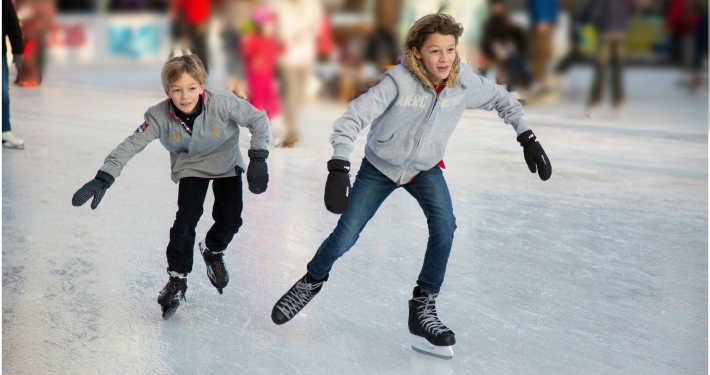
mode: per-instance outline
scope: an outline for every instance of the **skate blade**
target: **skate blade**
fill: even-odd
[[[431,344],[424,338],[412,334],[412,339],[411,346],[414,351],[423,354],[446,360],[450,360],[453,356],[453,346],[436,346]]]
[[[24,144],[22,145],[14,145],[7,142],[5,142],[4,144],[3,142],[3,147],[11,149],[24,149]]]
[[[162,313],[163,320],[167,320],[173,316],[177,311],[177,307],[171,307],[167,308],[164,308],[163,311],[163,315]]]
[[[221,294],[222,296],[223,292],[223,289],[221,288],[217,288],[217,289],[220,295]]]

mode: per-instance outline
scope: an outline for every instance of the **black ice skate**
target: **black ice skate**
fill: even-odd
[[[186,300],[185,295],[187,288],[187,275],[173,272],[172,273],[169,268],[167,270],[170,277],[168,282],[159,295],[157,301],[161,306],[163,319],[166,320],[173,316],[176,312],[180,304],[180,299]]]
[[[321,290],[323,283],[328,280],[328,274],[322,280],[313,280],[306,274],[293,285],[290,290],[286,292],[274,306],[271,313],[272,320],[275,324],[280,325],[289,321],[310,302],[313,297]]]
[[[454,356],[452,347],[455,343],[455,334],[441,322],[438,317],[436,312],[435,299],[438,293],[428,294],[428,295],[421,291],[419,287],[415,287],[413,293],[413,297],[409,302],[409,320],[408,322],[409,330],[412,335],[412,349],[417,352],[444,359],[450,359]]]
[[[207,275],[210,281],[220,294],[223,294],[223,288],[226,287],[229,281],[229,275],[223,260],[223,252],[213,252],[208,249],[204,241],[199,243],[199,248],[207,267]]]

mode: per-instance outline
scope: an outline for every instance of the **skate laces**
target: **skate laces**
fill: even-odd
[[[422,305],[418,307],[418,315],[422,325],[427,331],[437,336],[442,333],[450,331],[450,329],[443,324],[438,318],[436,310],[435,299],[438,295],[438,293],[433,293],[426,296],[418,297],[412,299]]]
[[[316,283],[307,283],[300,280],[287,294],[282,302],[277,307],[286,317],[290,319],[304,307],[314,296],[313,290],[321,286],[325,281],[321,281]]]
[[[170,280],[166,286],[167,291],[172,294],[177,294],[178,291],[182,292],[181,293],[180,299],[181,299],[186,302],[186,298],[185,296],[187,288],[187,285],[179,280],[179,278],[175,278],[171,277]]]
[[[209,255],[210,257],[214,256],[218,256],[219,257],[211,261],[211,262],[214,274],[217,275],[221,276],[226,274],[225,266],[223,261],[222,260],[222,254],[212,254],[214,255]]]

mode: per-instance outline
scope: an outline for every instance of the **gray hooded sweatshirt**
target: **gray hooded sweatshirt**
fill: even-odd
[[[416,59],[411,51],[406,51],[400,64],[385,73],[380,83],[350,103],[348,110],[333,123],[334,132],[330,138],[334,151],[333,158],[347,160],[354,147],[354,142],[362,129],[370,125],[365,151],[366,159],[385,175],[398,184],[409,181],[420,172],[430,169],[443,159],[447,143],[466,108],[495,109],[506,124],[511,124],[518,135],[529,129],[523,119],[522,105],[502,87],[474,73],[470,66],[461,62],[457,56],[442,91],[437,94],[420,61]]]
[[[177,184],[181,178],[189,177],[218,178],[236,176],[236,166],[245,171],[246,167],[239,146],[240,127],[247,127],[252,135],[250,149],[255,150],[266,150],[269,137],[268,120],[264,114],[247,102],[239,98],[230,91],[221,91],[204,90],[202,113],[195,118],[191,135],[187,127],[176,115],[169,98],[145,111],[144,122],[132,135],[128,137],[109,154],[100,170],[109,174],[115,178],[119,176],[123,168],[133,156],[140,152],[153,140],[160,139],[161,144],[170,152],[171,178]]]

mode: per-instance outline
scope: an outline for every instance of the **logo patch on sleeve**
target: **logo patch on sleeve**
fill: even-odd
[[[145,122],[139,126],[136,130],[135,132],[138,133],[142,133],[149,127],[149,123],[148,125],[147,121],[143,121]]]

